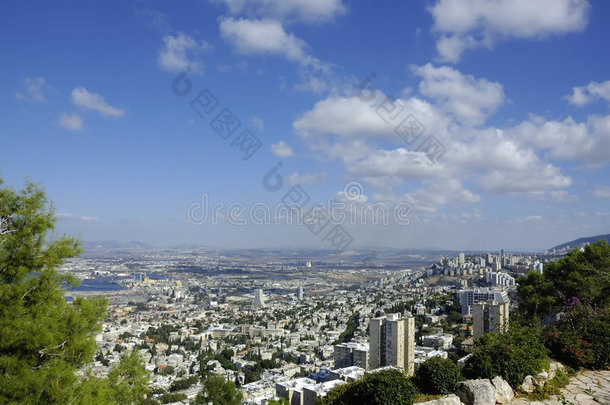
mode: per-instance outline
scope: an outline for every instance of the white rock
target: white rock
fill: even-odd
[[[534,391],[535,387],[535,382],[534,378],[530,375],[527,375],[524,379],[524,380],[521,386],[521,390],[525,392],[530,393]]]
[[[512,389],[508,383],[499,376],[495,376],[491,381],[491,382],[495,389],[495,397],[496,403],[503,404],[507,404],[511,402],[514,397],[514,393]]]
[[[471,380],[460,382],[459,386],[455,393],[465,405],[495,405],[496,401],[495,396],[495,390],[490,380],[484,379],[478,380]]]
[[[460,399],[457,395],[453,394],[451,394],[438,399],[419,403],[416,405],[461,405],[461,403]]]
[[[548,373],[543,371],[544,372],[539,373],[534,376],[534,380],[536,385],[541,387],[545,385],[549,378],[549,377]]]

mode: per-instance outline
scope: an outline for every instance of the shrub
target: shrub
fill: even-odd
[[[483,336],[477,341],[473,350],[473,354],[468,360],[463,370],[463,375],[468,378],[492,378],[499,375],[504,378],[511,386],[516,387],[522,383],[526,375],[534,375],[548,367],[549,361],[546,348],[539,337],[538,329],[512,325],[509,331],[505,333],[490,333]]]
[[[443,359],[439,357],[433,357],[422,364],[417,371],[415,381],[420,391],[426,394],[451,394],[456,388],[458,383],[462,378],[460,370],[457,365],[448,359]]]
[[[394,405],[412,405],[417,394],[417,390],[415,386],[403,371],[396,370],[384,370],[367,375],[363,378],[354,382],[336,387],[329,392],[326,397],[320,398],[318,403],[322,405],[349,405],[356,404],[379,405],[391,404]]]
[[[572,297],[565,304],[563,317],[556,325],[548,329],[544,335],[544,341],[556,358],[575,368],[585,367],[593,369],[604,368],[610,366],[610,308],[606,307],[602,308],[593,306],[587,302],[583,302],[576,297]]]

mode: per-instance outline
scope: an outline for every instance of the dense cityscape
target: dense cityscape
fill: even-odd
[[[417,367],[431,357],[453,358],[463,365],[476,339],[486,332],[502,330],[509,322],[510,297],[515,293],[515,278],[526,274],[531,270],[542,273],[546,262],[556,257],[548,254],[481,253],[434,258],[420,254],[403,254],[399,251],[371,252],[350,255],[337,255],[327,251],[298,251],[286,256],[274,251],[176,251],[133,249],[104,250],[101,246],[69,261],[61,268],[82,280],[81,288],[65,292],[68,297],[102,295],[109,299],[108,318],[96,339],[98,350],[92,370],[95,375],[105,376],[124,351],[137,350],[144,359],[155,398],[195,398],[201,389],[200,375],[218,374],[240,386],[245,403],[264,404],[271,399],[300,397],[296,403],[310,405],[336,385],[361,378],[367,372],[386,367],[401,367],[412,375]],[[395,341],[406,342],[402,351],[386,357],[372,325],[382,328],[387,323],[405,323]],[[502,316],[484,316],[485,304],[502,312]]]

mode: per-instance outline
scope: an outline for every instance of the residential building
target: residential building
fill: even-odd
[[[415,324],[413,316],[408,316],[404,318],[399,318],[399,314],[388,314],[388,315],[372,319],[369,327],[370,341],[369,364],[371,369],[388,366],[397,366],[401,367],[406,371],[408,375],[413,375],[414,371]]]
[[[508,303],[509,300],[507,292],[499,289],[485,288],[473,288],[460,291],[460,302],[463,316],[471,313],[471,306],[479,302],[493,300],[499,303]]]
[[[480,302],[472,305],[473,327],[473,336],[475,340],[479,338],[483,335],[489,332],[500,332],[505,331],[508,326],[509,320],[509,303],[507,302],[500,303],[492,300],[488,301]]]

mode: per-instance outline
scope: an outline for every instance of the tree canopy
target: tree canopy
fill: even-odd
[[[519,309],[526,318],[543,318],[548,315],[559,312],[569,298],[576,297],[583,301],[590,302],[593,306],[606,307],[610,304],[610,245],[605,241],[601,240],[593,244],[586,246],[583,250],[575,249],[569,252],[564,258],[548,264],[542,275],[531,272],[528,276],[518,280],[518,297]]]
[[[0,179],[0,403],[41,403],[54,404],[77,403],[94,403],[93,397],[106,388],[96,384],[100,379],[85,378],[78,380],[76,371],[92,360],[96,347],[93,335],[100,330],[106,307],[106,300],[76,298],[72,304],[65,302],[63,286],[75,285],[74,278],[57,272],[64,259],[77,255],[81,251],[79,241],[73,238],[52,236],[55,220],[54,212],[43,190],[36,184],[28,182],[22,190],[17,191],[4,185]],[[138,365],[136,357],[128,357],[110,374],[107,387],[113,390],[111,397],[116,396],[116,403],[133,403],[144,395],[145,385],[141,384],[144,369]]]

